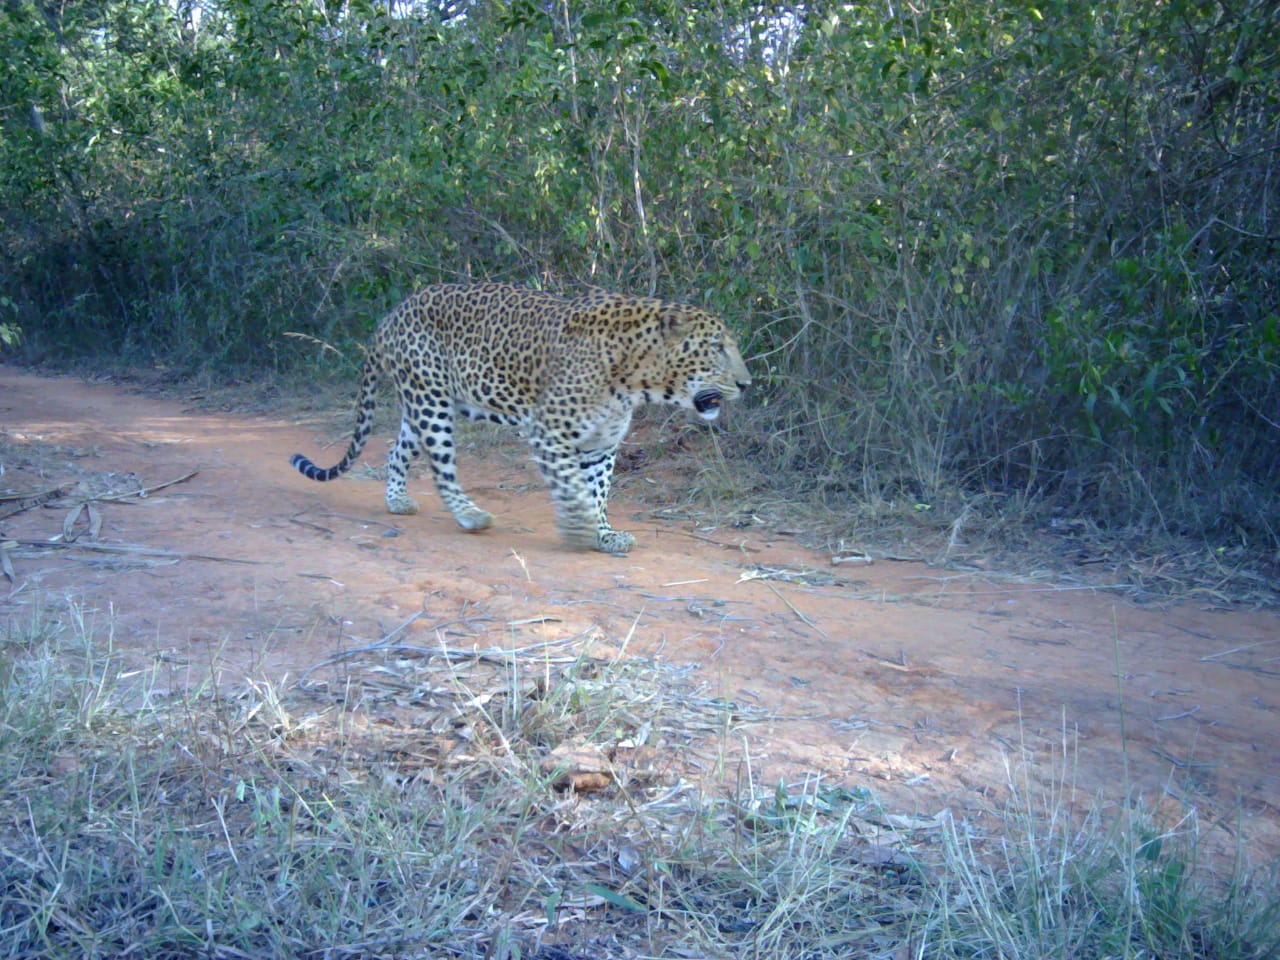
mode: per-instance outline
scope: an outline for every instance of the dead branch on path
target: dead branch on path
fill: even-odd
[[[21,547],[40,549],[81,550],[94,552],[133,555],[151,558],[170,559],[175,561],[188,560],[257,565],[264,561],[171,551],[128,544],[112,544],[12,539],[9,542]]]

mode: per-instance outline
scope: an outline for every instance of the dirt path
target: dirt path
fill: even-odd
[[[834,783],[869,787],[897,811],[930,816],[944,807],[978,822],[1007,795],[1008,770],[1028,757],[1035,782],[1061,774],[1064,738],[1072,755],[1068,772],[1084,797],[1124,798],[1126,754],[1130,792],[1242,832],[1261,856],[1280,850],[1280,618],[1273,612],[1207,612],[1188,605],[1161,610],[1138,607],[1103,590],[975,576],[886,560],[851,571],[776,535],[660,522],[629,496],[646,471],[623,478],[611,516],[640,541],[629,558],[568,553],[556,541],[549,498],[518,447],[463,452],[459,467],[473,497],[497,516],[495,528],[478,536],[459,532],[422,475],[411,486],[424,507],[416,518],[383,513],[381,485],[366,470],[325,486],[305,480],[287,466],[297,450],[326,463],[339,457],[342,427],[195,412],[111,385],[35,377],[0,367],[0,490],[24,490],[79,480],[79,496],[132,491],[199,473],[141,499],[100,503],[101,541],[246,562],[26,548],[14,560],[16,582],[0,600],[0,615],[24,618],[32,604],[61,616],[66,596],[114,627],[115,643],[139,663],[162,657],[173,683],[203,677],[215,663],[225,678],[295,676],[345,646],[373,643],[421,611],[404,633],[405,642],[459,646],[522,645],[555,638],[652,655],[697,671],[709,693],[773,710],[779,719],[746,727],[752,770],[763,782],[815,773]],[[64,499],[56,509],[29,509],[0,522],[2,536],[35,540],[57,535],[70,506]],[[844,579],[819,586],[751,576],[758,570],[797,571]],[[371,442],[367,462],[378,464],[386,444]],[[1121,751],[1121,702],[1129,747]]]

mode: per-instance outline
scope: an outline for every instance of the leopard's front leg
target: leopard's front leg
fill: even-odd
[[[601,451],[578,451],[579,467],[586,487],[595,506],[598,549],[613,554],[626,554],[635,544],[635,536],[625,531],[615,530],[610,526],[607,516],[612,477],[616,461],[617,445]]]
[[[549,486],[556,509],[558,530],[567,545],[575,549],[591,549],[613,554],[624,554],[635,545],[635,538],[629,533],[613,530],[607,522],[607,500],[616,447],[605,451],[584,452],[549,437],[543,429],[537,428],[531,432],[530,441],[533,457]]]

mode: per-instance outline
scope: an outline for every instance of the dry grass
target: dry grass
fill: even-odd
[[[1054,795],[1034,797],[1012,762],[1007,832],[981,838],[948,817],[919,823],[881,810],[872,795],[810,783],[767,785],[754,781],[747,757],[731,792],[703,792],[724,763],[723,738],[746,716],[740,706],[708,696],[681,675],[653,661],[573,655],[556,646],[472,652],[385,642],[337,654],[292,688],[257,680],[231,692],[214,686],[164,697],[149,677],[125,676],[113,651],[111,622],[73,605],[6,626],[0,659],[0,957],[467,957],[556,959],[649,957],[844,958],[1088,956],[1262,958],[1280,947],[1276,879],[1249,874],[1242,862],[1216,874],[1199,862],[1195,816],[1161,829],[1135,807],[1117,819],[1073,795],[1067,744]]]

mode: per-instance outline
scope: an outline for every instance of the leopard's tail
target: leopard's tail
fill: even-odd
[[[363,371],[360,398],[357,408],[355,429],[346,453],[337,464],[329,468],[322,468],[301,454],[294,454],[290,462],[292,466],[309,479],[324,482],[332,480],[347,472],[359,458],[372,428],[373,414],[376,407],[379,378],[379,364],[374,356],[370,355],[367,359]]]

